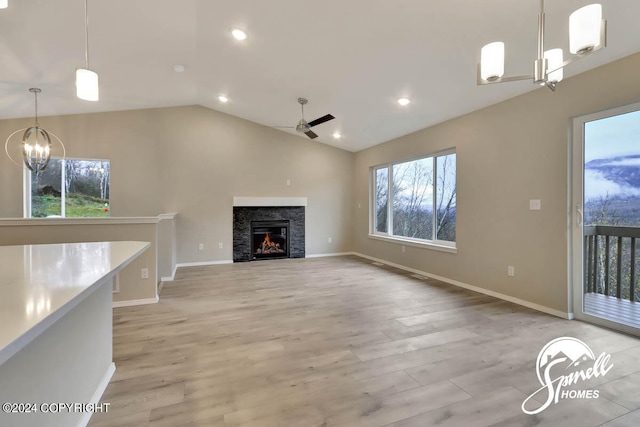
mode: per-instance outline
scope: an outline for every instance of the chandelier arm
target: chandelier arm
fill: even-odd
[[[479,85],[489,85],[491,84],[502,83],[518,81],[530,80],[534,77],[530,75],[523,75],[519,76],[509,77],[504,77],[497,79],[493,81],[484,81],[479,79],[478,82]]]
[[[60,138],[58,136],[51,132],[48,132],[49,135],[54,137],[59,143],[61,145],[62,151],[62,155],[61,159],[65,159],[66,157],[66,150],[64,144]]]
[[[481,78],[481,64],[478,64],[477,69],[477,85],[488,85],[497,83],[510,82],[517,81],[530,80],[534,77],[531,75],[521,75],[509,77],[502,77],[492,81],[486,81]]]
[[[19,133],[26,131],[29,128],[24,128],[17,130],[10,135],[5,142],[5,152],[10,161],[20,168],[24,167],[24,163],[19,163],[14,160],[8,150],[9,143],[12,137]],[[60,145],[62,149],[62,155],[61,159],[66,159],[66,149],[63,142],[58,136],[51,132],[48,132],[48,134],[56,139]]]
[[[14,160],[9,152],[8,147],[10,139],[15,135],[19,133],[27,130],[29,128],[24,128],[17,130],[8,136],[5,142],[5,152],[10,161],[20,168],[23,168],[23,164],[19,163]]]

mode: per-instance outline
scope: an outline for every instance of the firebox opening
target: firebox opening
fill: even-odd
[[[252,252],[252,259],[256,260],[261,259],[289,258],[289,221],[251,221]]]

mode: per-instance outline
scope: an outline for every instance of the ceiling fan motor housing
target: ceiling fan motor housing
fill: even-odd
[[[310,129],[310,128],[307,122],[303,119],[301,119],[298,123],[296,127],[296,131],[304,133],[304,132],[308,132]]]

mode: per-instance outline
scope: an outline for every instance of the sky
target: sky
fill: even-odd
[[[605,159],[623,155],[636,154],[640,154],[640,111],[637,111],[629,113],[589,122],[585,124],[585,149],[584,154],[586,162],[596,159]]]
[[[640,155],[640,111],[633,112],[585,123],[585,130],[584,134],[585,142],[584,153],[585,163],[598,159],[611,159],[616,157],[632,155]],[[622,194],[631,195],[640,195],[640,189],[627,186],[622,186],[618,183],[606,179],[600,172],[592,170],[585,170],[585,179],[584,188],[586,200],[595,199],[609,195],[613,196]],[[640,167],[640,158],[638,159],[621,159],[610,162],[612,166],[620,165]]]

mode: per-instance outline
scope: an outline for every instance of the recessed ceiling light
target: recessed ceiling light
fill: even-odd
[[[219,94],[218,99],[221,103],[227,103],[229,101],[228,97],[227,97],[224,95],[220,95]]]
[[[247,38],[247,34],[243,31],[239,29],[232,29],[231,34],[232,32],[233,37],[238,40],[244,40]]]
[[[180,64],[175,64],[177,65],[173,65],[173,70],[178,73],[184,72],[186,69],[186,67],[184,65]]]
[[[340,132],[334,132],[333,135],[334,139],[339,140],[342,136]]]
[[[406,98],[399,98],[397,101],[399,105],[404,106],[408,105],[411,102],[410,99]]]

